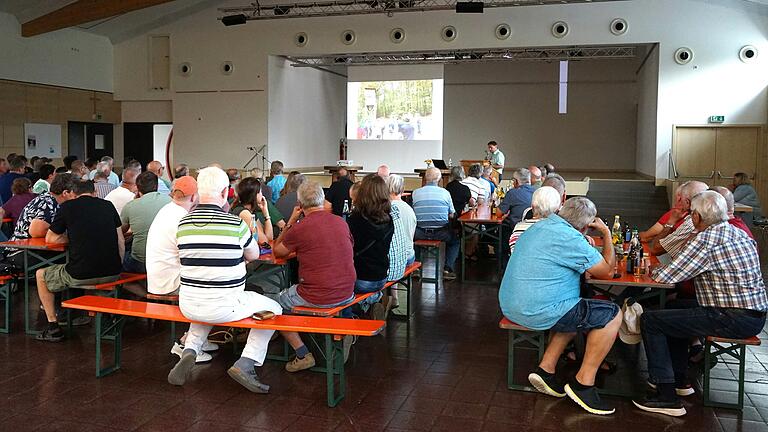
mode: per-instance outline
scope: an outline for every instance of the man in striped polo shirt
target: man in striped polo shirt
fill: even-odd
[[[281,315],[282,309],[278,303],[255,292],[245,291],[246,262],[259,258],[259,247],[253,239],[247,225],[237,216],[226,213],[222,208],[227,202],[229,178],[221,168],[209,167],[200,171],[197,178],[200,201],[198,207],[180,220],[177,236],[180,262],[180,295],[179,302],[182,313],[188,318],[194,321],[214,324],[240,320],[260,311],[269,311]],[[274,331],[251,329],[241,356],[228,371],[229,376],[253,393],[268,393],[269,386],[260,382],[255,368],[262,365],[266,355],[268,343]],[[168,375],[168,382],[174,385],[184,384],[213,325],[195,324],[190,325],[181,358]]]
[[[449,218],[456,214],[450,193],[438,185],[441,178],[441,171],[436,168],[429,168],[425,173],[425,186],[414,191],[412,195],[413,206],[417,221],[417,226],[414,239],[440,240],[446,242],[446,252],[444,278],[448,280],[455,279],[454,267],[459,251],[459,240],[449,224]]]

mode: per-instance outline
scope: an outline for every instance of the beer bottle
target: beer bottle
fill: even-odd
[[[634,274],[634,267],[635,265],[637,252],[635,247],[632,245],[630,245],[629,253],[626,260],[626,271],[628,275]]]
[[[623,237],[623,241],[628,243],[631,241],[632,237],[632,233],[630,230],[629,224],[627,223],[625,223],[625,227]]]
[[[620,219],[620,215],[615,215],[614,222],[612,228],[612,241],[615,246],[621,246],[623,242],[622,240],[622,236]]]
[[[347,219],[351,212],[350,209],[349,202],[350,201],[345,199],[342,214],[342,216],[344,220],[348,220]]]

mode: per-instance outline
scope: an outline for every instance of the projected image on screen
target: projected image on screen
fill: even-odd
[[[348,82],[348,126],[347,135],[348,139],[369,140],[442,140],[442,80],[411,80],[405,81]]]

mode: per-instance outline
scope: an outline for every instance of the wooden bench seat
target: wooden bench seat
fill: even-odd
[[[174,305],[128,300],[96,296],[84,296],[62,302],[64,308],[82,310],[96,316],[96,376],[102,377],[119,369],[122,329],[126,316],[187,323],[193,322],[182,314],[179,307]],[[379,334],[387,324],[383,321],[367,320],[359,320],[291,315],[281,315],[268,320],[261,321],[250,318],[217,325],[228,327],[321,334],[325,335],[325,353],[328,364],[326,368],[328,401],[328,406],[335,406],[345,395],[345,383],[342,340],[344,335],[363,336],[373,336]],[[102,368],[101,363],[102,344],[104,340],[113,341],[114,359],[112,365]],[[335,374],[339,377],[338,388],[335,383]]]
[[[534,388],[528,385],[515,383],[514,376],[515,353],[516,349],[521,349],[531,351],[537,351],[539,360],[541,359],[548,343],[548,330],[535,330],[519,325],[503,316],[499,323],[499,327],[508,331],[508,362],[507,373],[508,389],[536,392]]]
[[[436,259],[434,277],[430,278],[423,274],[422,275],[422,280],[424,281],[437,283],[440,279],[441,274],[440,270],[444,259],[444,251],[445,247],[443,242],[439,240],[429,240],[423,239],[414,241],[414,248],[422,252],[416,256],[424,263],[427,259],[432,258]]]
[[[119,279],[115,281],[111,282],[104,283],[91,286],[79,287],[73,287],[78,288],[92,289],[106,291],[112,290],[116,288],[122,287],[123,284],[128,283],[146,280],[147,275],[143,273],[121,273]]]
[[[743,410],[746,352],[746,346],[758,346],[762,343],[758,336],[742,339],[736,339],[713,336],[707,336],[705,341],[704,352],[703,381],[702,386],[703,394],[702,398],[705,406]],[[715,362],[738,367],[737,388],[737,401],[735,404],[721,401],[714,401],[711,399],[710,390],[711,367],[715,366]],[[718,377],[719,380],[734,381],[725,379]],[[733,361],[729,362],[725,360],[735,360],[739,363]]]
[[[356,294],[352,302],[344,305],[328,308],[321,308],[301,306],[295,307],[291,310],[292,314],[326,317],[340,316],[343,310],[361,302],[366,299],[372,297],[382,290],[391,289],[398,283],[405,285],[408,297],[407,310],[406,319],[410,319],[411,313],[411,293],[412,277],[413,273],[421,267],[421,263],[417,261],[408,266],[405,271],[403,276],[400,280],[387,282],[381,290],[362,294]]]

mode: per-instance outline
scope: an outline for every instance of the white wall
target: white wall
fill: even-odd
[[[558,114],[559,62],[504,62],[445,65],[445,107],[443,156],[457,161],[463,159],[482,159],[487,148],[486,143],[492,139],[498,142],[506,157],[506,165],[511,167],[550,162],[562,169],[611,169],[634,170],[635,162],[636,83],[635,72],[638,61],[630,60],[569,61],[568,100],[568,112],[563,115]]]
[[[659,51],[657,45],[648,53],[647,59],[640,70],[638,76],[638,93],[636,147],[636,170],[641,173],[652,176],[656,174],[656,152],[657,124],[658,85],[659,69]]]
[[[281,57],[269,56],[268,108],[268,156],[270,160],[282,160],[287,167],[316,167],[335,163],[339,156],[339,141],[344,135],[346,95],[346,77],[312,68],[290,66],[290,62]]]
[[[101,91],[111,92],[113,87],[113,47],[108,38],[73,29],[61,30],[29,38],[22,38],[20,34],[20,24],[13,15],[0,12],[0,78],[19,81]]]
[[[207,103],[208,99],[186,97],[184,92],[243,90],[266,90],[269,54],[295,54],[475,48],[648,43],[659,42],[659,103],[655,152],[655,175],[667,177],[667,153],[671,145],[672,125],[676,123],[704,123],[710,114],[725,114],[728,123],[764,123],[767,116],[765,90],[768,79],[768,20],[765,6],[734,0],[633,0],[606,3],[500,8],[489,9],[483,14],[456,14],[452,11],[385,15],[353,16],[250,22],[243,26],[225,27],[216,19],[220,14],[212,8],[155,30],[171,36],[171,63],[175,69],[182,61],[193,64],[192,76],[184,77],[172,72],[171,89],[157,94],[148,90],[146,61],[148,57],[146,35],[115,45],[115,91],[118,98],[124,100],[174,100],[174,114],[180,109],[204,112],[220,105],[177,108],[178,102]],[[268,117],[265,98],[257,97],[248,124],[236,124],[230,121],[208,126],[215,128],[238,128],[240,133],[225,131],[226,135],[253,135],[256,145],[267,144]],[[192,149],[184,154],[197,156],[205,145],[198,136],[212,133],[198,128],[184,132]],[[671,55],[679,46],[690,46],[696,53],[696,59],[689,66],[678,66]],[[761,52],[755,64],[742,64],[737,57],[738,49],[745,44],[756,45]],[[624,36],[614,36],[609,31],[609,22],[616,17],[625,17],[630,25]],[[572,29],[564,39],[556,39],[549,31],[556,20],[566,20]],[[494,28],[501,22],[510,23],[512,36],[503,42],[494,37]],[[408,35],[402,44],[391,44],[387,34],[394,27],[403,27]],[[440,30],[445,24],[457,27],[457,39],[451,43],[440,39]],[[356,43],[350,47],[342,44],[340,34],[347,29],[357,31]],[[235,63],[235,72],[228,76],[218,73],[218,67],[226,59]],[[293,44],[294,35],[301,30],[309,36],[307,47],[300,48]],[[238,6],[243,1],[227,1]],[[194,121],[183,126],[196,127]],[[475,147],[471,141],[462,145]]]

